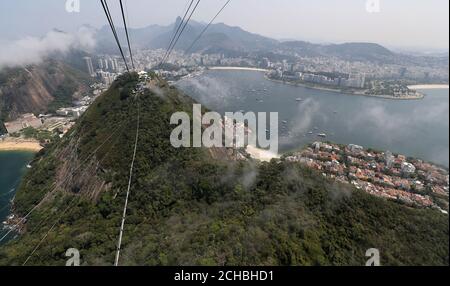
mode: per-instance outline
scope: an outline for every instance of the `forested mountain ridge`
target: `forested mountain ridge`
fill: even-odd
[[[22,217],[36,204],[41,203],[28,219],[22,235],[0,248],[0,265],[22,265],[38,244],[37,249],[26,265],[65,265],[65,251],[70,248],[80,249],[82,265],[113,265],[135,136],[136,112],[139,105],[141,117],[141,128],[124,236],[120,265],[363,265],[367,259],[365,253],[368,248],[379,248],[382,265],[448,265],[449,217],[434,210],[414,209],[370,196],[349,186],[325,179],[319,174],[298,164],[279,160],[263,163],[250,160],[236,161],[225,151],[190,148],[173,149],[169,140],[171,129],[169,118],[176,111],[191,112],[193,100],[161,80],[155,79],[148,89],[136,99],[132,92],[139,80],[136,75],[124,75],[119,78],[106,93],[99,97],[66,136],[37,155],[32,168],[25,176],[15,199],[15,212]],[[45,241],[39,243],[48,231]]]

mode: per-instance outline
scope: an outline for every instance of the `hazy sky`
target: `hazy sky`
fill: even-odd
[[[448,49],[449,35],[449,0],[379,0],[380,12],[370,13],[366,10],[366,2],[375,0],[231,0],[229,6],[219,17],[216,22],[223,22],[229,25],[240,26],[246,30],[279,39],[297,39],[318,42],[338,42],[355,41],[374,42],[393,47]],[[56,28],[67,31],[72,31],[82,24],[88,24],[97,27],[107,24],[99,0],[80,0],[80,13],[68,13],[65,9],[66,0],[0,0],[0,40],[22,37],[26,35],[42,35],[52,28]],[[189,0],[125,0],[131,27],[140,27],[152,24],[161,24],[166,25],[174,21],[176,17],[182,13]],[[198,21],[208,22],[226,0],[202,0],[193,18]],[[119,0],[109,0],[111,9],[115,11],[116,23],[120,23],[117,4]]]

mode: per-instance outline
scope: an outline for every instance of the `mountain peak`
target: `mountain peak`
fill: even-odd
[[[178,27],[180,24],[182,20],[183,19],[179,16],[178,16],[175,21],[174,24],[175,27]]]

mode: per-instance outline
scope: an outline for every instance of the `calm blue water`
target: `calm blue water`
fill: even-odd
[[[10,200],[14,197],[16,188],[20,182],[22,176],[26,170],[26,166],[34,156],[34,153],[24,152],[4,152],[0,151],[0,223],[2,223],[8,215],[10,210],[9,206],[10,204]],[[0,234],[3,233],[2,229],[4,225],[0,225]]]
[[[263,73],[244,71],[209,71],[198,77],[183,80],[177,83],[178,87],[204,105],[219,112],[232,112],[240,110],[259,112],[279,112],[280,130],[280,150],[285,151],[297,148],[319,139],[315,134],[324,132],[328,135],[327,140],[344,144],[352,143],[377,149],[390,151],[420,158],[449,167],[449,90],[431,90],[423,91],[427,96],[422,100],[412,100],[400,101],[342,94],[287,85],[266,80]],[[311,130],[314,135],[308,135]],[[283,125],[282,121],[288,121]],[[295,100],[301,98],[300,102]]]

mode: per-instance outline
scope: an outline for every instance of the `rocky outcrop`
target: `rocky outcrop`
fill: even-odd
[[[70,99],[79,97],[88,90],[88,85],[90,80],[87,75],[82,72],[72,68],[62,62],[56,61],[47,61],[39,65],[22,68],[6,69],[0,72],[0,120],[11,120],[16,119],[21,113],[39,113],[47,111],[49,105],[57,99],[61,101],[70,101]]]

